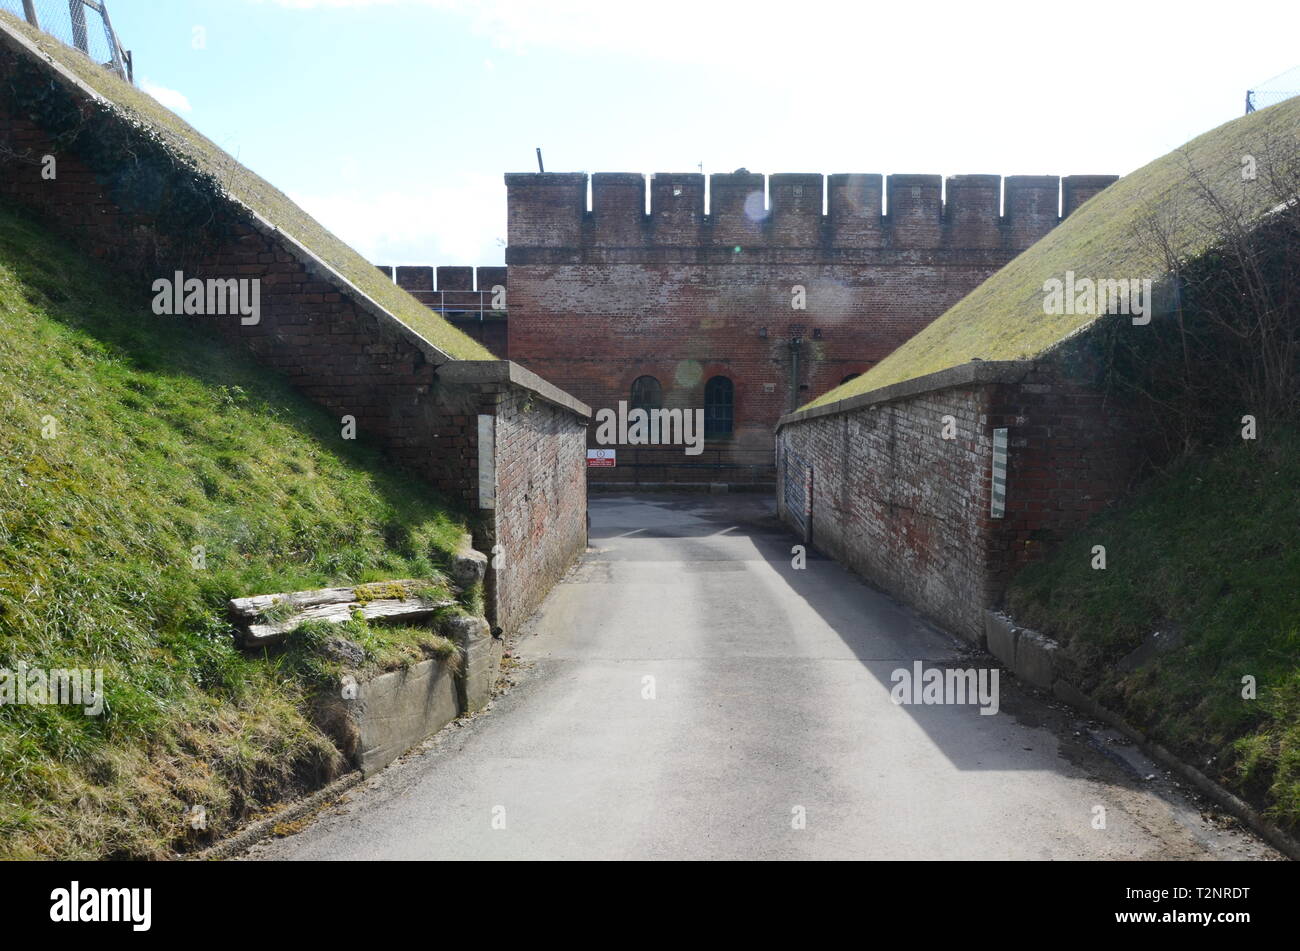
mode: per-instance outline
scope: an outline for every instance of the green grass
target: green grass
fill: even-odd
[[[314,786],[342,768],[339,752],[309,719],[314,643],[304,636],[271,657],[248,657],[234,649],[225,615],[226,598],[402,578],[437,578],[467,525],[424,484],[392,472],[378,456],[341,439],[337,421],[216,336],[127,306],[132,290],[45,233],[39,225],[0,206],[0,540],[0,664],[103,669],[107,709],[99,718],[63,706],[0,706],[0,857],[162,856],[185,835],[184,809],[196,803],[206,807],[210,832],[219,832],[280,796]],[[428,629],[365,629],[349,633],[370,651],[366,664],[384,667],[447,650]],[[204,547],[205,568],[194,568],[194,546]]]
[[[452,670],[459,670],[460,656],[454,641],[435,633],[433,626],[395,625],[373,625],[358,618],[341,624],[319,621],[305,622],[287,636],[283,655],[287,658],[286,669],[292,670],[295,676],[318,687],[332,689],[346,672],[363,677],[405,667],[429,658],[440,658],[450,664]],[[365,661],[359,665],[346,664],[329,654],[327,643],[334,638],[345,638],[365,649]]]
[[[1087,315],[1049,316],[1043,313],[1043,282],[1052,277],[1061,278],[1071,269],[1080,277],[1159,278],[1164,272],[1163,262],[1143,235],[1142,224],[1156,217],[1166,221],[1179,248],[1192,255],[1210,244],[1209,213],[1191,184],[1188,168],[1197,169],[1215,190],[1260,213],[1273,205],[1269,190],[1262,182],[1244,183],[1241,177],[1243,155],[1265,156],[1271,143],[1294,142],[1295,130],[1300,124],[1299,96],[1220,126],[1127,176],[1096,195],[1045,236],[865,374],[814,399],[804,408],[828,404],[979,358],[985,361],[1027,359],[1048,351],[1096,319]]]
[[[1263,429],[1258,442],[1245,442],[1185,461],[1172,472],[1157,477],[1121,509],[1096,519],[1043,562],[1027,567],[1011,584],[1007,606],[1017,622],[1059,638],[1084,688],[1150,731],[1156,739],[1268,810],[1274,819],[1292,830],[1300,828],[1300,545],[1300,431]],[[1135,671],[1120,671],[1116,663],[1156,630],[1181,633],[1183,644]],[[1107,569],[1091,569],[1092,546],[1106,546]],[[1243,676],[1255,677],[1259,699],[1242,699]]]
[[[247,207],[308,248],[386,310],[454,359],[494,360],[492,353],[409,295],[280,192],[157,101],[76,51],[1,10],[0,27],[21,35],[123,113],[155,131],[173,151],[198,168],[219,178],[233,199]],[[249,102],[247,108],[262,108],[264,104]]]

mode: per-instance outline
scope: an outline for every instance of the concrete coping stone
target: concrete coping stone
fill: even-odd
[[[547,402],[572,412],[578,416],[588,419],[592,416],[592,408],[535,374],[510,360],[468,361],[461,360],[443,364],[436,372],[441,380],[460,384],[491,383],[510,384],[528,390]]]
[[[783,416],[777,421],[776,429],[792,424],[854,411],[875,405],[907,399],[921,394],[972,384],[1017,383],[1037,365],[1032,359],[1011,361],[973,361],[885,386],[831,403],[796,411]]]

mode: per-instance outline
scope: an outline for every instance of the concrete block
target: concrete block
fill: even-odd
[[[1052,689],[1056,676],[1058,643],[1037,632],[1021,629],[1016,644],[1016,660],[1014,671],[1019,678],[1045,690]]]
[[[357,695],[350,714],[358,728],[360,742],[356,756],[357,764],[366,776],[372,775],[406,751],[443,727],[458,715],[459,709],[454,679],[446,662],[440,659],[429,659],[405,669],[384,674],[359,684]]]
[[[985,611],[985,637],[988,651],[1010,670],[1016,670],[1016,647],[1020,630],[1008,616],[991,611]]]
[[[460,615],[448,618],[442,622],[441,632],[460,648],[462,662],[460,675],[457,679],[457,692],[461,708],[464,712],[475,712],[485,706],[491,696],[499,668],[500,654],[498,644],[491,635],[488,623],[484,618]]]

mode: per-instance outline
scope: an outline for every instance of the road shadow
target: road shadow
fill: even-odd
[[[743,610],[755,623],[770,626],[787,615],[785,595],[791,594],[830,629],[887,693],[895,687],[895,671],[933,668],[998,670],[998,713],[985,716],[977,703],[900,705],[948,760],[959,770],[1036,771],[1049,765],[1064,775],[1102,772],[1108,780],[1137,789],[1148,788],[1074,739],[1069,716],[1028,692],[990,657],[794,536],[777,517],[775,498],[758,494],[710,495],[698,493],[603,493],[590,499],[592,557],[606,563],[644,562],[646,556],[634,546],[619,546],[619,540],[678,540],[672,556],[690,563],[694,582],[702,586],[727,584],[727,576],[746,569],[744,562],[763,563],[780,579],[776,591],[757,585]],[[735,605],[723,606],[705,592],[698,600],[708,628],[736,623]],[[1057,745],[1049,758],[1028,739],[1043,729],[1051,732]],[[804,568],[795,568],[796,546],[804,545]],[[1095,760],[1096,769],[1082,770],[1083,759]]]

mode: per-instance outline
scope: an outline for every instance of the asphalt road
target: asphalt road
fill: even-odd
[[[891,674],[920,660],[925,667],[989,667],[992,663],[829,561],[811,554],[803,571],[792,568],[792,538],[776,521],[768,498],[741,496],[595,496],[591,499],[591,549],[512,645],[514,682],[483,714],[462,720],[313,818],[299,833],[256,846],[247,857],[269,859],[814,858],[1027,859],[1274,858],[1271,848],[1212,816],[1137,751],[1058,705],[1001,678],[999,713],[983,716],[975,705],[898,705],[890,700]]]

